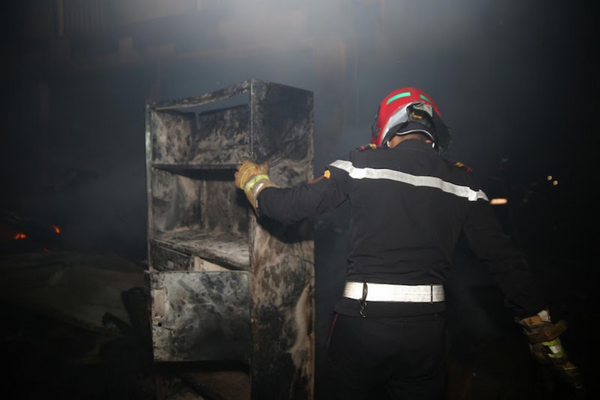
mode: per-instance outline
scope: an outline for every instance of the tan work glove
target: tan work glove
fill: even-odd
[[[237,166],[237,171],[235,174],[235,184],[237,188],[244,190],[245,194],[252,205],[256,210],[257,206],[257,198],[259,193],[266,187],[279,187],[273,183],[272,183],[268,175],[269,169],[269,165],[266,163],[259,165],[249,160],[244,160],[241,164]]]
[[[516,321],[522,326],[524,334],[528,337],[530,344],[530,349],[534,358],[543,365],[547,365],[564,381],[571,386],[577,391],[585,391],[582,378],[577,367],[568,360],[568,356],[562,345],[559,337],[567,328],[567,321],[561,320],[554,324],[551,322],[549,314],[546,309],[536,315]]]

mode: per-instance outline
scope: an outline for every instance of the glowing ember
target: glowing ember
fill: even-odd
[[[14,238],[15,240],[19,240],[24,239],[27,237],[26,234],[22,233],[17,233]]]
[[[60,234],[61,231],[60,231],[59,227],[58,227],[55,225],[52,226],[56,234]]]

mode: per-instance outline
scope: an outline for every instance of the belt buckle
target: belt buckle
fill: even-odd
[[[433,292],[434,290],[433,285],[430,285],[430,303],[431,303],[435,302],[433,300]]]
[[[366,308],[367,304],[366,300],[368,293],[368,286],[366,282],[363,282],[362,298],[358,300],[359,305],[360,309],[359,308],[359,313],[361,317],[366,318]]]

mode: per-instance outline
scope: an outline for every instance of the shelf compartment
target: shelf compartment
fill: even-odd
[[[250,250],[247,236],[226,233],[218,234],[187,230],[189,231],[182,231],[159,234],[150,241],[160,246],[168,248],[180,253],[189,254],[232,269],[248,270],[250,267]]]
[[[249,216],[250,205],[243,192],[235,187],[234,180],[234,170],[189,170],[167,171],[154,168],[151,171],[150,208],[151,217],[149,229],[150,237],[155,237],[172,232],[210,232],[213,237],[232,235],[236,237],[245,237],[244,243],[248,243]]]
[[[244,271],[227,271],[225,272],[165,272],[149,274],[152,297],[152,325],[155,361],[245,360],[251,355],[250,292],[251,273]]]
[[[220,109],[197,112],[192,110],[180,111],[173,110],[163,111],[154,110],[150,112],[150,122],[154,132],[152,139],[153,164],[170,165],[182,165],[203,167],[208,165],[217,166],[234,166],[250,156],[249,133],[249,106],[245,104],[225,109]]]

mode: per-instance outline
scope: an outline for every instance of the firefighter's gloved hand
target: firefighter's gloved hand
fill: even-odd
[[[269,165],[266,163],[259,165],[249,160],[244,160],[241,164],[237,166],[237,171],[235,174],[235,184],[237,188],[244,190],[245,194],[252,205],[256,210],[257,206],[257,198],[259,193],[266,187],[279,187],[273,183],[272,183],[268,175],[269,169]]]
[[[522,327],[525,334],[529,340],[531,353],[535,359],[543,365],[547,365],[564,381],[577,391],[580,392],[585,391],[582,378],[576,366],[568,360],[568,356],[561,343],[560,336],[567,328],[567,323],[563,319],[554,324],[551,322],[549,314],[546,309],[536,315],[526,318],[517,321]]]
[[[544,310],[538,314],[530,317],[519,320],[518,323],[522,326],[524,334],[528,337],[532,354],[534,358],[543,364],[564,364],[567,360],[567,356],[563,348],[559,337],[567,328],[566,322],[562,320],[555,324],[551,322],[548,312]]]

